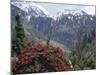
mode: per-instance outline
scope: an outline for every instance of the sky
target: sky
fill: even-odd
[[[48,2],[52,2],[63,3],[67,3],[78,4],[82,4],[95,5],[96,4],[96,0],[16,0],[19,1],[35,1]]]
[[[55,14],[59,11],[62,11],[66,9],[69,10],[83,10],[87,13],[93,15],[95,14],[95,6],[91,6],[83,5],[74,5],[70,4],[72,5],[66,3],[66,5],[64,2],[64,4],[50,3],[36,3],[46,9],[49,13],[54,14]]]

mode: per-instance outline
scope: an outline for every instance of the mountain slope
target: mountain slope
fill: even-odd
[[[15,2],[11,2],[11,5],[15,6],[19,8],[23,11],[27,13],[27,14],[31,14],[33,16],[47,16],[49,14],[44,8],[40,6],[35,4],[36,3],[30,2],[24,2],[26,1],[21,2],[13,1]]]

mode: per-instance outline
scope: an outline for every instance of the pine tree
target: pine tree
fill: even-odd
[[[25,37],[24,28],[20,21],[20,16],[18,15],[16,15],[15,19],[16,17],[16,25],[15,27],[16,35],[15,41],[16,51],[15,51],[18,55],[20,52],[24,47]]]

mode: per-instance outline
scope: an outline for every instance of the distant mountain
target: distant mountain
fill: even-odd
[[[41,16],[48,16],[49,14],[43,7],[39,6],[36,4],[32,2],[28,2],[22,1],[24,2],[13,1],[15,2],[11,2],[12,6],[16,6],[17,8],[21,8],[19,9],[23,11],[27,13],[25,14],[29,14],[36,17]],[[20,15],[20,12],[19,13]]]
[[[77,40],[75,39],[79,36],[77,36],[78,32],[83,31],[84,31],[84,35],[86,33],[88,33],[94,30],[95,32],[96,26],[96,16],[94,15],[87,14],[86,12],[82,10],[74,11],[65,10],[65,12],[58,12],[56,19],[54,28],[55,28],[53,32],[55,33],[54,36],[55,37],[56,36],[59,40],[63,40],[61,42],[66,45],[72,46],[70,45],[72,44],[74,40]]]
[[[19,14],[21,17],[21,21],[22,19],[24,23],[25,22],[29,23],[30,22],[30,18],[33,17],[37,17],[41,16],[44,17],[49,16],[49,14],[45,9],[40,6],[39,6],[32,2],[24,2],[26,1],[20,2],[16,1],[12,1],[11,4],[11,9],[12,15],[13,13],[12,19],[14,19],[15,15]]]
[[[25,28],[27,35],[28,37],[33,36],[41,38],[46,40],[48,38],[49,30],[52,30],[52,33],[51,40],[53,40],[65,45],[68,47],[72,46],[73,40],[74,42],[77,38],[77,33],[83,30],[85,32],[83,33],[88,33],[93,30],[95,31],[96,25],[96,16],[94,15],[87,14],[85,11],[81,10],[69,10],[65,9],[67,10],[57,12],[57,14],[52,16],[52,18],[50,15],[44,8],[37,5],[33,3],[29,2],[17,2],[13,1],[15,2],[11,2],[11,17],[12,23],[11,21],[13,33],[14,35],[14,28],[16,23],[15,18],[16,15],[19,14],[21,18],[21,22],[24,26],[26,29]],[[32,34],[30,35],[27,34]]]

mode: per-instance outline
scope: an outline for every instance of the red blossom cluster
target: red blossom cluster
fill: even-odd
[[[15,73],[27,73],[40,72],[38,73],[43,72],[50,72],[59,71],[63,71],[72,70],[71,64],[67,61],[69,60],[66,60],[63,53],[61,49],[59,48],[54,47],[51,45],[47,46],[49,45],[37,44],[32,45],[34,46],[28,47],[27,49],[20,51],[22,52],[18,55],[18,59],[17,63],[13,64],[12,67],[14,64],[14,68],[16,68],[15,67],[19,69],[15,69],[14,70]],[[19,67],[23,65],[32,65],[31,67],[35,68],[33,69],[35,70],[31,69],[27,71],[25,70],[23,71],[19,71],[26,68],[25,66],[21,67],[21,69],[17,67]],[[17,64],[17,66],[15,66],[15,64]],[[29,69],[28,66],[27,68]]]
[[[18,62],[23,63],[27,63],[32,62],[32,57],[31,57],[33,54],[34,53],[30,50],[23,50],[18,56],[19,59]]]

